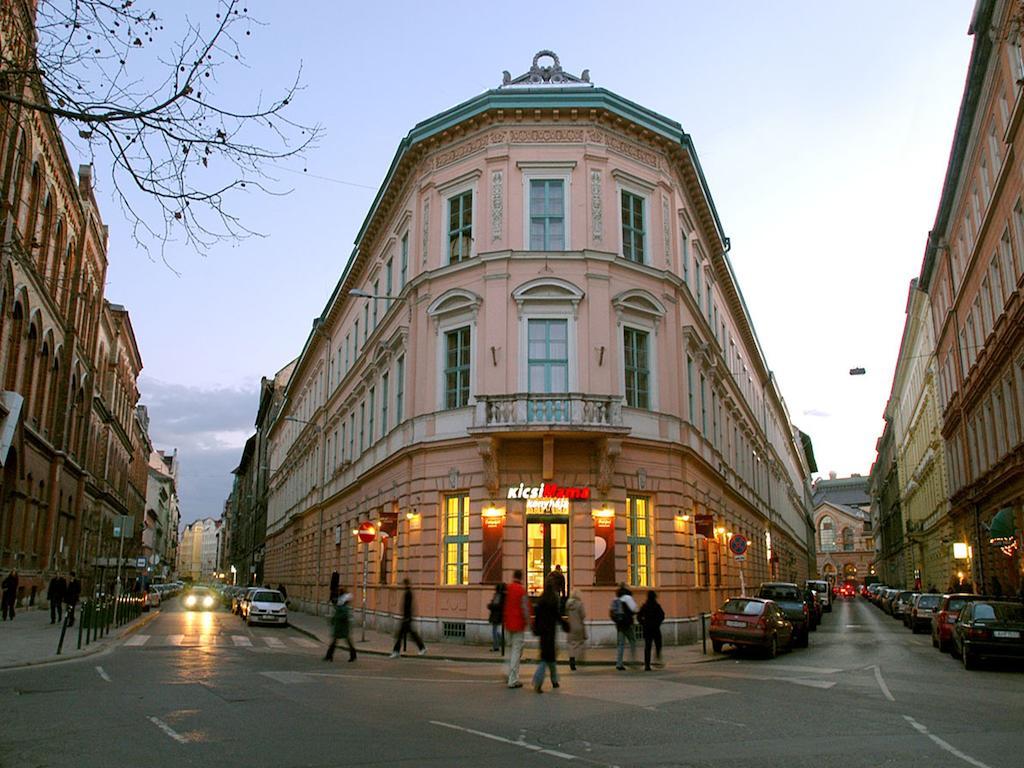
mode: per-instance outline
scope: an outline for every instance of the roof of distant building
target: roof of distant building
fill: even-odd
[[[837,478],[819,479],[813,484],[812,503],[815,508],[825,501],[838,505],[844,505],[853,507],[870,506],[870,497],[868,490],[869,478],[861,475],[853,475],[845,478]]]

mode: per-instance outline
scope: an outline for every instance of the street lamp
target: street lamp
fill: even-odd
[[[319,616],[319,590],[321,582],[322,564],[323,511],[325,492],[325,467],[326,451],[323,443],[323,430],[318,424],[290,416],[286,416],[281,418],[284,420],[311,426],[320,434],[320,442],[318,446],[319,458],[318,482],[319,490],[319,499],[318,503],[319,517],[317,532],[317,547],[316,578],[314,586],[314,607],[315,615]]]
[[[352,298],[365,298],[379,300],[393,301],[398,299],[399,297],[395,296],[372,294],[367,291],[360,289],[350,289],[348,293]]]

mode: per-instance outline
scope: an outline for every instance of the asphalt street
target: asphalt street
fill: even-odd
[[[863,600],[840,602],[811,639],[810,647],[769,660],[726,653],[721,661],[646,672],[590,666],[574,673],[561,666],[562,687],[536,695],[528,685],[534,664],[523,665],[524,689],[508,690],[499,665],[362,655],[352,664],[342,650],[333,664],[322,661],[323,648],[290,627],[249,628],[229,612],[189,613],[170,601],[157,619],[107,652],[76,661],[0,673],[0,765],[13,767],[86,766],[275,766],[405,765],[412,766],[557,766],[569,763],[603,766],[890,766],[961,766],[1017,768],[1024,753],[1024,675],[1019,667],[996,666],[972,672]]]

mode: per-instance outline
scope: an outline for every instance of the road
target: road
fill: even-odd
[[[332,665],[321,660],[323,649],[290,627],[248,628],[228,612],[189,614],[170,601],[159,617],[117,647],[79,661],[0,673],[0,766],[168,766],[326,766],[349,765],[468,766],[543,766],[573,763],[602,766],[865,766],[965,766],[1007,768],[1019,766],[1024,749],[1024,672],[1003,666],[972,672],[932,648],[928,635],[914,635],[865,601],[840,602],[811,639],[811,646],[769,661],[749,656],[646,673],[591,666],[573,674],[563,667],[561,689],[537,695],[529,688],[507,690],[498,665],[362,655],[352,664],[341,651]]]

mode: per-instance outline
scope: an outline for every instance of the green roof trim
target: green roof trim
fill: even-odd
[[[1016,533],[1016,528],[1013,509],[1010,507],[1004,507],[995,514],[989,527],[989,533],[990,539],[1011,539],[1015,537]]]

